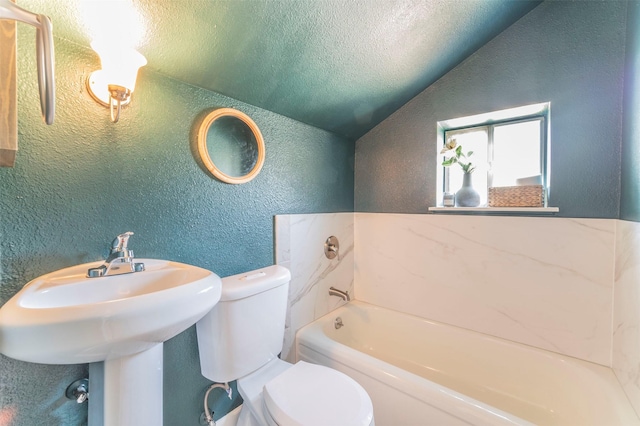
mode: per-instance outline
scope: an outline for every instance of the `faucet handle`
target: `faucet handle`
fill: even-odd
[[[134,235],[134,233],[129,231],[119,235],[112,241],[111,246],[111,253],[119,252],[127,250],[128,242],[130,236]]]

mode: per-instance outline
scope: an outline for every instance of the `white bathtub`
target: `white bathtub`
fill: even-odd
[[[639,420],[611,369],[599,365],[444,324],[430,321],[356,301],[348,304],[298,331],[296,345],[298,359],[332,367],[354,378],[367,390],[373,400],[375,421],[377,426],[470,424],[479,425],[529,424],[575,426],[640,425]],[[339,329],[334,328],[335,317],[341,317],[344,326]]]

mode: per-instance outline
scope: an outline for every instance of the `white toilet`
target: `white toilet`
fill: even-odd
[[[202,374],[212,381],[222,383],[238,380],[237,387],[244,401],[237,426],[253,425],[258,426],[272,425],[285,426],[374,426],[372,403],[366,391],[354,380],[342,373],[324,366],[310,364],[302,361],[293,365],[278,358],[283,342],[289,282],[291,277],[289,270],[277,265],[222,279],[222,293],[220,301],[207,315],[197,322],[197,334]]]

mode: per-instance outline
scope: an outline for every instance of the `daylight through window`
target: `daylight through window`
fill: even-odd
[[[440,144],[439,152],[445,142],[455,139],[458,146],[463,146],[463,153],[474,152],[466,161],[471,161],[474,167],[473,176],[473,187],[481,194],[480,206],[486,206],[489,187],[515,186],[520,178],[539,177],[540,183],[548,189],[548,134],[549,104],[539,104],[525,107],[440,122],[438,124]],[[443,155],[438,155],[439,181],[438,201],[441,206],[443,192],[455,193],[462,185],[464,171],[457,165],[446,167],[442,166]]]

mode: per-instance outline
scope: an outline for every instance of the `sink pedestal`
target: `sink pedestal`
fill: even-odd
[[[89,426],[109,426],[138,425],[161,426],[163,421],[163,344],[161,343],[147,350],[133,355],[90,364],[89,374],[90,386],[89,409]]]

